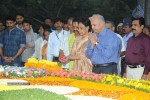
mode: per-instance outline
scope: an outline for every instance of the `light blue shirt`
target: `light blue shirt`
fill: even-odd
[[[62,30],[59,34],[57,31],[53,31],[49,36],[48,44],[47,51],[47,60],[48,60],[52,61],[53,59],[53,57],[58,57],[59,55],[61,41],[66,37],[69,36],[70,32],[68,31]]]
[[[130,32],[128,35],[124,35],[123,39],[125,47],[125,51],[127,47],[127,42],[129,39],[130,38],[133,36],[133,32]]]
[[[120,53],[121,45],[121,41],[114,32],[106,28],[104,28],[104,29],[100,34],[99,36],[98,33],[95,33],[98,38],[98,44],[96,45],[95,46],[92,50],[91,45],[91,43],[90,40],[87,46],[86,55],[90,60],[91,58],[92,64],[103,64],[110,63],[115,62],[113,63],[118,63]]]

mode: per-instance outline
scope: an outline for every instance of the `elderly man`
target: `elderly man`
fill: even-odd
[[[135,18],[137,19],[133,19],[132,24],[132,31],[133,29],[134,36],[129,39],[127,45],[125,61],[126,63],[126,74],[124,74],[124,77],[136,79],[144,79],[148,78],[146,77],[150,69],[150,37],[145,34],[142,32],[145,24],[144,19],[145,18]]]
[[[91,17],[90,18],[91,23],[94,33],[90,33],[89,36],[89,41],[86,52],[86,56],[90,59],[91,59],[93,66],[92,72],[99,74],[99,73],[112,74],[117,74],[117,65],[119,58],[120,51],[121,45],[121,41],[114,32],[110,30],[105,27],[105,21],[103,17],[104,16],[98,15],[100,14],[96,14]]]

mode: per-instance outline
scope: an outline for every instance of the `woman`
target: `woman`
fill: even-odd
[[[46,29],[44,32],[43,36],[44,36],[45,43],[42,48],[42,59],[48,59],[46,57],[47,47],[47,43],[49,36],[50,32],[51,31]]]
[[[51,31],[49,26],[45,24],[41,25],[39,29],[39,34],[40,32],[41,37],[38,38],[35,42],[35,50],[32,56],[32,58],[37,58],[35,59],[41,60],[42,58],[42,50],[43,44],[44,46],[47,42],[48,41],[44,40],[44,36],[43,35],[45,30],[47,30]]]
[[[79,30],[79,35],[75,40],[71,51],[69,56],[65,57],[66,56],[62,57],[64,56],[61,57],[61,62],[65,63],[66,62],[72,60],[74,61],[73,69],[71,70],[73,70],[85,73],[91,73],[92,71],[92,64],[90,60],[90,59],[87,58],[85,54],[86,49],[88,41],[88,34],[91,30],[91,26],[90,22],[88,18],[84,18],[80,20],[79,19],[78,32]]]

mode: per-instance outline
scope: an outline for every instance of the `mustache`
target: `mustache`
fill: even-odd
[[[132,28],[132,30],[137,30],[133,28]]]

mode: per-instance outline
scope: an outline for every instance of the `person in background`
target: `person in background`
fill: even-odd
[[[32,58],[37,58],[35,59],[41,60],[42,58],[42,49],[43,45],[44,45],[48,42],[44,40],[44,36],[43,36],[45,29],[49,30],[50,28],[50,26],[45,24],[42,24],[39,28],[39,32],[41,35],[42,36],[38,38],[35,42],[35,49],[33,50],[35,50],[32,56]]]
[[[43,37],[44,31],[43,25],[45,24],[40,24],[39,27],[38,31],[38,35],[37,38],[39,38]]]
[[[123,33],[123,23],[119,23],[117,27],[117,33],[123,37],[125,33]]]
[[[51,32],[50,30],[45,28],[44,30],[44,34],[43,35],[45,43],[44,44],[42,48],[42,59],[47,59],[47,54],[46,56],[47,52],[47,44],[49,37],[49,36]]]
[[[21,56],[22,56],[22,66],[24,66],[24,63],[27,62],[28,58],[29,58],[33,55],[34,51],[35,42],[37,38],[37,34],[33,32],[31,23],[29,22],[31,21],[25,20],[23,22],[23,29],[26,35],[26,47]]]
[[[86,55],[91,61],[93,66],[92,71],[94,73],[101,74],[99,73],[112,74],[117,74],[117,64],[119,59],[121,46],[121,41],[114,32],[106,28],[105,21],[103,16],[98,14],[94,14],[93,16],[89,18],[91,22],[92,28],[94,32],[89,34],[89,40],[86,51]]]
[[[124,77],[128,78],[137,79],[147,79],[148,72],[150,71],[150,37],[147,35],[143,33],[143,31],[145,24],[144,18],[140,17],[142,18],[134,18],[132,21],[132,28],[134,35],[134,36],[129,39],[128,42],[126,52],[125,56],[126,55],[125,59],[126,65],[125,70]]]
[[[67,22],[69,29],[70,33],[74,32],[73,31],[72,25],[73,23],[74,18],[72,17],[70,17],[67,21]]]
[[[126,52],[127,44],[128,40],[133,36],[132,27],[132,21],[130,19],[124,18],[123,21],[123,31],[125,34],[123,38],[124,42],[125,50]],[[125,64],[125,55],[122,55],[121,62],[121,76],[123,76]]]
[[[64,23],[63,28],[64,30],[69,31],[69,27],[67,23]]]
[[[60,46],[61,42],[64,38],[69,36],[70,32],[63,29],[63,23],[64,23],[62,19],[61,18],[57,18],[56,17],[54,26],[56,27],[56,31],[53,31],[49,37],[47,51],[47,60],[57,62],[59,62],[58,56],[59,57]]]
[[[24,19],[24,15],[21,13],[16,13],[16,27],[23,31],[23,24],[22,23]]]
[[[24,32],[19,29],[15,26],[15,18],[11,16],[7,16],[5,19],[7,29],[5,30],[4,31],[3,36],[2,34],[2,39],[0,39],[0,53],[2,57],[3,61],[2,64],[4,65],[17,66],[21,66],[21,55],[25,48],[26,44],[26,37]]]
[[[1,39],[4,32],[4,29],[5,27],[2,21],[0,21],[0,37]],[[0,66],[2,64],[2,60],[0,55]]]
[[[48,24],[50,28],[50,31],[54,31],[53,26],[53,22],[52,18],[48,17],[47,16],[44,20],[44,22],[47,26]]]
[[[5,27],[2,21],[0,21],[0,36],[3,34]]]
[[[143,32],[149,36],[150,36],[150,24],[149,26],[145,26],[143,30]]]
[[[79,24],[78,23],[79,20],[75,18],[73,21],[73,26],[72,24],[73,31],[74,32],[70,33],[69,37],[64,38],[62,42],[61,41],[60,49],[59,58],[61,58],[63,56],[69,56],[70,53],[73,47],[75,49],[73,46],[74,41],[78,41],[77,40],[79,36],[78,27]],[[70,60],[69,63],[69,70],[72,70],[74,61],[72,60]],[[58,60],[61,61],[61,59]]]

